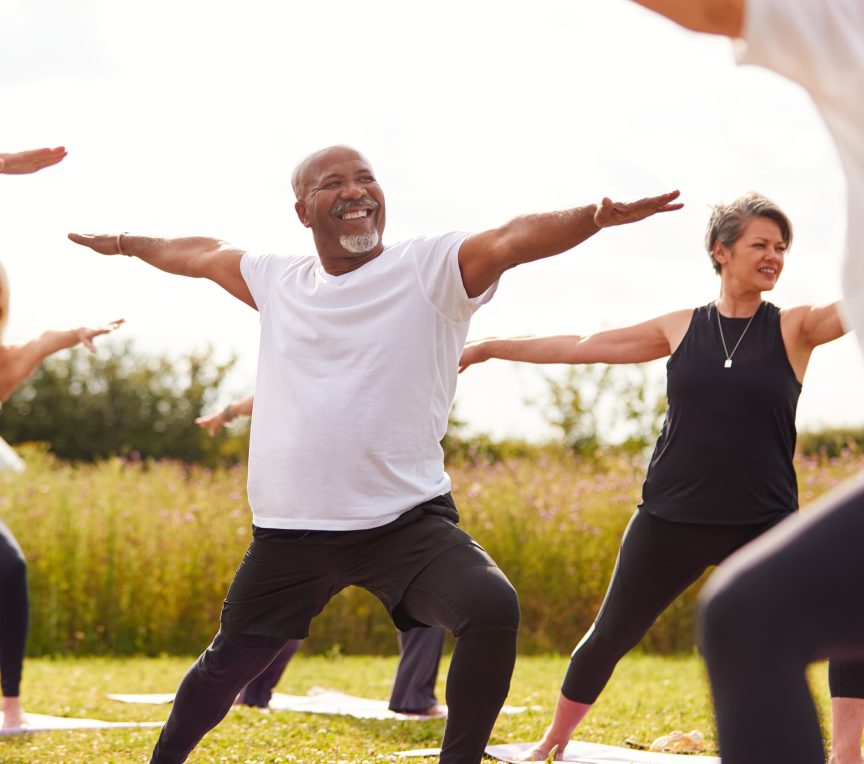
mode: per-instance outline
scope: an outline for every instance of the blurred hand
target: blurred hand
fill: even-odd
[[[204,416],[196,418],[195,424],[207,431],[209,435],[214,436],[222,430],[226,423],[222,415],[222,411],[212,416]]]
[[[90,352],[95,352],[96,348],[93,342],[94,338],[114,331],[122,325],[126,321],[123,319],[119,319],[97,328],[81,328],[77,330],[78,343],[83,344]]]
[[[63,146],[54,148],[45,148],[14,153],[0,153],[0,174],[29,174],[58,163],[68,154]]]
[[[485,341],[476,341],[471,343],[466,344],[460,358],[458,372],[461,373],[469,367],[474,364],[480,363],[489,360],[488,356],[485,353],[483,347]]]

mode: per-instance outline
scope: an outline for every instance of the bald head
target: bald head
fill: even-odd
[[[291,181],[293,190],[297,199],[304,199],[310,189],[310,182],[314,184],[314,180],[320,175],[322,168],[330,164],[355,159],[361,161],[371,168],[370,164],[360,152],[348,146],[342,145],[336,145],[319,150],[307,156],[293,170]]]

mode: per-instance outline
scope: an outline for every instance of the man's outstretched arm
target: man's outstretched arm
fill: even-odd
[[[745,0],[634,0],[639,4],[661,14],[685,27],[694,31],[725,35],[732,38],[742,37],[745,8]]]
[[[125,234],[83,234],[69,233],[69,240],[105,255],[125,255],[138,258],[159,269],[172,274],[212,280],[238,299],[252,307],[258,309],[240,270],[240,263],[244,252],[220,240],[206,237],[187,237],[171,239],[164,239]]]
[[[684,205],[672,202],[679,196],[678,190],[664,195],[642,199],[631,203],[615,203],[605,197],[600,204],[560,211],[519,217],[498,228],[468,237],[460,247],[459,262],[463,283],[469,297],[476,297],[485,291],[507,270],[515,266],[563,253],[583,242],[603,228],[640,221],[657,213],[680,209]]]

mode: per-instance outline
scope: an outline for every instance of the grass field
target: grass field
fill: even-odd
[[[399,750],[437,745],[443,730],[443,720],[417,722],[362,720],[340,717],[242,709],[232,711],[224,722],[206,737],[189,761],[225,764],[353,764],[398,761],[392,754]],[[628,739],[646,743],[675,729],[704,731],[710,752],[716,752],[709,694],[701,662],[697,656],[667,657],[632,655],[623,660],[603,696],[577,733],[578,739],[621,745]],[[123,705],[106,699],[108,692],[173,692],[190,662],[189,658],[166,657],[147,659],[126,658],[32,659],[25,664],[25,706],[32,712],[64,716],[83,716],[112,721],[164,720],[168,706]],[[146,762],[158,734],[156,729],[40,733],[0,739],[0,762],[7,764],[120,764]],[[387,698],[396,663],[393,657],[306,656],[301,653],[291,664],[277,690],[300,695],[317,685],[367,697]],[[538,710],[500,718],[492,737],[493,744],[538,738],[550,716],[567,661],[563,656],[519,658],[508,703],[542,707]],[[827,712],[826,667],[815,666],[810,677],[822,714]],[[445,658],[438,686],[442,700],[447,662]]]
[[[174,463],[140,464],[114,460],[92,465],[69,466],[31,448],[26,475],[0,478],[0,513],[19,539],[28,559],[32,607],[24,690],[29,712],[120,721],[157,721],[167,717],[167,707],[122,705],[106,699],[106,692],[173,692],[193,658],[181,656],[204,645],[212,635],[224,593],[249,539],[249,516],[244,497],[244,469],[203,470]],[[522,715],[501,717],[491,742],[536,740],[552,714],[567,658],[545,656],[573,646],[593,619],[604,593],[622,532],[638,498],[643,464],[619,453],[586,460],[558,451],[500,462],[457,463],[450,467],[466,528],[480,539],[519,591],[522,614],[520,653],[508,703],[542,708]],[[679,657],[638,654],[626,659],[579,732],[579,739],[618,745],[629,739],[644,744],[675,729],[699,729],[706,735],[709,753],[716,751],[709,696],[701,663],[692,652],[695,585],[668,609],[642,643],[646,649]],[[444,723],[375,721],[239,709],[206,738],[190,762],[348,764],[395,761],[395,751],[438,745]],[[299,695],[318,685],[368,697],[387,698],[397,657],[346,655],[394,650],[393,628],[383,608],[367,593],[353,588],[338,595],[313,623],[311,636],[278,689]],[[154,729],[45,733],[0,739],[0,764],[116,764],[147,761],[158,733]],[[808,457],[797,460],[802,505],[861,469],[862,453],[850,450],[836,458]],[[828,704],[824,667],[815,667],[812,678],[823,714]],[[164,657],[93,657],[156,654]]]

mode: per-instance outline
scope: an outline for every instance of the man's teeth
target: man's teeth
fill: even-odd
[[[364,209],[346,213],[341,216],[343,220],[350,220],[364,218],[368,216],[368,210]]]
[[[760,272],[761,272],[773,275],[776,273],[776,270],[771,268],[759,268]]]

